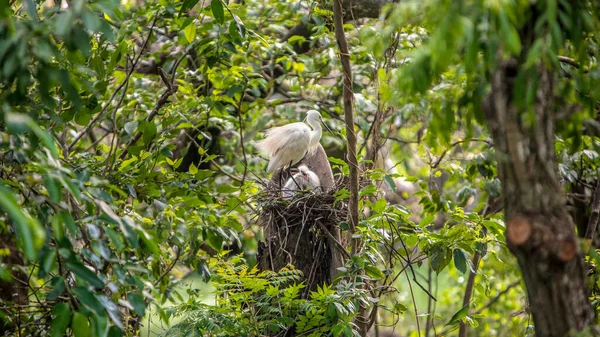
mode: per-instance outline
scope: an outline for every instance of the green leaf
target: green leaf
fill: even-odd
[[[126,296],[129,302],[133,307],[135,312],[138,316],[143,317],[145,314],[146,304],[144,300],[144,298],[141,293],[130,293]]]
[[[223,241],[223,237],[217,233],[210,229],[206,231],[206,236],[207,242],[211,248],[215,249],[217,252],[221,252],[222,248]]]
[[[454,314],[450,320],[445,326],[455,324],[466,317],[468,313],[470,306],[470,304],[467,304]]]
[[[384,211],[387,204],[386,200],[383,198],[379,199],[378,199],[376,203],[373,206],[373,212],[377,213],[381,213]]]
[[[178,17],[181,17],[183,13],[187,12],[190,8],[191,9],[197,4],[199,0],[185,0],[181,7],[179,12]]]
[[[26,0],[24,3],[27,10],[32,19],[39,20],[39,17],[37,13],[36,6],[34,0]]]
[[[116,304],[105,295],[99,295],[97,297],[104,307],[109,315],[110,318],[115,325],[117,327],[122,330],[123,330],[124,326],[123,325],[121,313],[118,308]]]
[[[408,309],[405,305],[399,302],[395,304],[393,308],[393,312],[396,314],[401,314],[409,310]]]
[[[435,218],[436,217],[432,214],[429,214],[420,221],[418,225],[421,228],[423,228],[428,225],[432,223]]]
[[[212,0],[211,3],[211,10],[215,19],[221,24],[225,23],[224,22],[224,11],[223,4],[221,0]]]
[[[99,16],[94,13],[91,11],[85,11],[83,14],[83,19],[82,21],[85,28],[93,32],[99,32],[102,26],[102,22]]]
[[[156,124],[152,122],[148,122],[145,127],[144,129],[143,136],[143,140],[146,145],[147,145],[153,140],[157,133],[157,128]]]
[[[92,336],[97,337],[107,337],[109,332],[110,327],[109,320],[105,313],[101,312],[103,313],[91,316]]]
[[[237,22],[235,21],[231,21],[229,27],[229,34],[233,42],[238,43],[236,44],[241,45],[241,39],[242,39],[237,26]],[[229,96],[229,92],[228,90],[228,94]]]
[[[194,164],[195,163],[191,163],[189,167],[189,172],[190,174],[195,175],[198,173],[198,169],[197,168]]]
[[[44,275],[50,272],[56,264],[56,249],[52,248],[44,253],[41,254],[43,255],[41,264]]]
[[[26,257],[31,260],[36,260],[37,256],[45,241],[45,236],[46,234],[43,228],[37,220],[24,213],[11,191],[0,183],[0,208],[6,212],[15,225],[15,231],[18,238],[22,245]]]
[[[63,37],[67,36],[70,32],[73,26],[73,15],[71,11],[66,11],[61,13],[55,18],[54,25],[54,33],[59,36]]]
[[[395,193],[396,193],[397,189],[396,185],[392,177],[388,175],[386,175],[385,177],[384,175],[384,180],[387,186]]]
[[[124,124],[124,128],[127,133],[127,134],[132,135],[138,126],[139,122],[138,120],[133,120],[135,121],[131,121]]]
[[[119,171],[123,171],[127,168],[132,164],[136,162],[139,158],[137,156],[133,156],[133,157],[122,162],[119,167]]]
[[[93,316],[105,315],[105,311],[103,306],[94,293],[82,287],[76,287],[73,291],[73,293],[78,300],[83,306],[94,314]]]
[[[54,307],[53,312],[53,318],[51,324],[51,337],[61,337],[64,335],[65,331],[69,324],[71,317],[71,310],[68,304],[64,302],[60,302]]]
[[[192,43],[194,40],[196,36],[196,25],[193,23],[192,23],[185,27],[184,32],[186,38],[188,42],[188,43]]]
[[[76,312],[75,312],[73,316],[71,327],[72,328],[74,337],[86,337],[90,336],[90,328],[87,316],[83,315],[82,313]]]
[[[438,274],[447,266],[451,259],[450,251],[444,248],[439,246],[435,246],[432,250],[430,254],[430,259],[429,261],[431,266]]]
[[[384,278],[385,276],[382,271],[378,268],[374,266],[366,266],[365,269],[365,273],[370,277],[375,280],[378,280]]]
[[[467,269],[467,263],[465,253],[460,249],[454,249],[453,254],[455,267],[463,274],[465,274]]]
[[[44,184],[46,188],[51,200],[56,203],[60,203],[60,194],[56,181],[53,177],[49,175],[45,175],[44,178]]]
[[[514,55],[518,55],[521,50],[521,43],[519,35],[516,29],[509,21],[504,11],[501,11],[500,14],[501,37],[507,49]]]
[[[29,116],[22,114],[10,113],[5,114],[5,121],[9,130],[15,133],[21,133],[26,131],[30,131],[36,135],[50,152],[53,158],[59,158],[58,152],[54,144],[53,138],[50,135],[50,134],[40,128],[35,121],[32,120]]]
[[[66,264],[67,268],[76,275],[79,279],[84,281],[98,289],[104,287],[104,282],[97,276],[95,272],[86,267],[80,262],[71,258]]]
[[[54,300],[59,297],[58,296],[62,295],[65,289],[65,281],[63,277],[59,276],[52,279],[52,283],[53,289],[46,297],[46,299],[50,300]]]

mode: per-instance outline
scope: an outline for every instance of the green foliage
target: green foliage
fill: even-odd
[[[351,318],[356,314],[355,295],[351,289],[342,285],[336,287],[337,291],[326,285],[311,293],[309,299],[302,299],[301,294],[305,287],[300,283],[303,278],[302,273],[290,266],[277,272],[266,271],[260,272],[255,268],[250,269],[243,259],[236,258],[226,261],[217,261],[212,267],[215,273],[211,281],[216,291],[216,305],[211,305],[189,301],[181,304],[168,311],[176,318],[181,316],[183,319],[166,332],[164,336],[203,336],[207,334],[218,336],[251,336],[274,335],[290,330],[309,336],[339,335],[343,333],[348,336],[352,336]]]
[[[140,334],[238,336],[275,335],[289,329],[306,336],[352,336],[358,330],[353,321],[362,307],[378,307],[381,324],[397,324],[407,336],[424,335],[424,325],[450,333],[463,321],[470,325],[470,336],[531,334],[517,266],[505,245],[503,217],[492,204],[502,193],[493,151],[481,105],[498,66],[497,56],[518,58],[520,66],[514,88],[523,123],[530,123],[539,66],[551,67],[559,77],[557,106],[573,107],[558,112],[556,149],[565,188],[587,203],[599,176],[597,104],[599,97],[597,55],[598,7],[591,2],[542,1],[531,5],[542,14],[539,22],[529,22],[524,1],[405,1],[386,7],[381,19],[346,25],[354,75],[356,130],[359,140],[361,168],[377,164],[366,141],[377,136],[386,145],[391,166],[364,170],[360,194],[361,223],[352,234],[346,221],[338,225],[348,241],[357,240],[362,247],[345,262],[334,282],[307,294],[301,273],[292,267],[275,272],[255,269],[258,242],[266,239],[254,216],[265,177],[264,164],[251,142],[265,128],[302,119],[309,108],[319,108],[333,132],[321,139],[335,173],[346,177],[350,169],[343,158],[345,126],[341,121],[341,76],[335,39],[330,30],[331,11],[303,1],[162,1],[144,3],[76,0],[63,9],[60,1],[3,1],[0,6],[0,278],[8,284],[26,286],[23,297],[1,294],[5,306],[0,315],[6,335],[132,336]],[[287,30],[300,22],[307,22],[313,36],[282,39]],[[476,279],[469,305],[462,306],[466,281],[473,271]],[[350,190],[341,187],[335,194],[337,204],[345,204]],[[185,291],[184,284],[202,278],[201,285]],[[191,164],[185,160],[189,150],[200,158]],[[308,53],[295,53],[294,46],[311,46]],[[531,26],[531,36],[518,35],[524,26]],[[592,251],[588,261],[597,267],[597,252]],[[572,65],[559,61],[558,55],[572,58]],[[597,286],[592,296],[597,307]]]

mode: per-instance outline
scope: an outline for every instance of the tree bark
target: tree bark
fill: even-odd
[[[513,96],[513,89],[518,70],[517,61],[502,61],[492,78],[491,92],[484,103],[486,118],[493,137],[498,165],[498,174],[502,187],[506,224],[506,234],[508,247],[517,258],[527,289],[529,305],[533,318],[537,336],[564,336],[574,330],[580,331],[593,321],[593,314],[588,298],[588,288],[586,283],[584,263],[575,232],[573,222],[567,211],[565,199],[559,181],[554,144],[555,108],[553,97],[554,82],[552,70],[543,65],[538,68],[538,87],[533,109],[534,121],[524,121]]]
[[[341,0],[332,0],[333,6],[335,30],[335,34],[339,49],[341,62],[343,70],[343,103],[346,128],[347,146],[347,160],[349,167],[350,191],[349,208],[351,233],[359,223],[358,200],[358,166],[356,150],[356,144],[357,140],[354,128],[353,103],[354,96],[353,91],[352,71],[351,67],[348,47],[343,26]],[[356,244],[353,244],[352,254],[357,254],[357,249]]]
[[[346,160],[349,166],[350,194],[349,202],[350,234],[353,234],[359,223],[358,199],[359,200],[358,166],[356,148],[357,141],[354,126],[353,103],[354,99],[352,73],[348,46],[343,26],[342,0],[332,0],[333,6],[335,36],[338,44],[343,73],[343,103],[346,128],[347,146],[347,155]],[[359,313],[356,322],[360,336],[366,336],[368,328],[368,319],[365,305],[361,303],[359,309]],[[353,256],[358,253],[361,245],[358,239],[351,240],[351,251]]]

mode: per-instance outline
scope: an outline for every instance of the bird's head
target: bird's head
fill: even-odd
[[[323,125],[329,132],[333,134],[332,130],[325,124],[320,113],[316,110],[310,110],[307,112],[307,116],[305,120],[305,121],[314,128],[315,127],[319,124]]]
[[[298,170],[304,180],[308,181],[309,177],[309,170],[307,166],[305,165],[300,165],[298,168]]]
[[[322,123],[322,117],[320,113],[316,110],[308,110],[307,113],[306,121],[310,124]]]

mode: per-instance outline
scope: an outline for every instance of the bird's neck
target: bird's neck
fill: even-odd
[[[310,125],[314,128],[313,129],[311,133],[311,137],[310,142],[311,148],[316,147],[319,142],[322,135],[322,128],[320,124],[316,123],[316,125]]]

